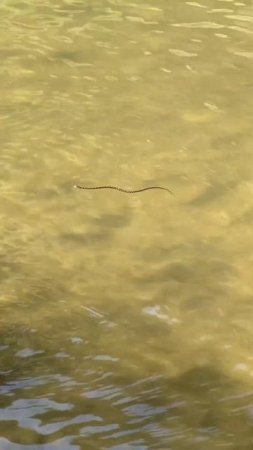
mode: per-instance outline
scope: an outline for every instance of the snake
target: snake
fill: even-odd
[[[160,186],[150,186],[139,189],[126,189],[121,187],[110,185],[106,185],[90,187],[85,186],[75,185],[74,188],[76,188],[86,190],[90,190],[109,189],[116,190],[121,192],[129,194],[133,194],[142,192],[150,190],[163,190],[168,192],[173,195],[172,191],[170,189]]]

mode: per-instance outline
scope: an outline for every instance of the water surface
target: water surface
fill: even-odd
[[[253,341],[252,222],[253,218],[252,145],[253,102],[252,67],[253,8],[250,1],[216,0],[189,2],[159,0],[135,3],[119,0],[74,1],[70,0],[41,2],[2,0],[0,7],[0,85],[1,95],[0,116],[1,142],[0,281],[0,446],[1,450],[105,449],[116,450],[210,450],[222,448],[250,450],[253,442]],[[95,185],[112,184],[128,188],[162,185],[172,190],[173,196],[164,191],[149,191],[134,196],[111,191],[86,192],[72,189],[75,184]]]

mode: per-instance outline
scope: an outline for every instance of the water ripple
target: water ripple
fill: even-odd
[[[213,22],[203,22],[199,21],[201,22],[183,23],[176,23],[172,24],[172,26],[182,28],[187,28],[192,29],[190,28],[203,29],[221,29],[225,27],[224,25]]]
[[[23,445],[12,442],[5,438],[1,437],[0,438],[0,444],[1,450],[53,450],[57,449],[64,450],[80,450],[80,449],[79,445],[72,445],[71,443],[73,439],[72,436],[68,436],[54,441],[50,443],[42,444],[30,444],[32,445],[27,444]]]

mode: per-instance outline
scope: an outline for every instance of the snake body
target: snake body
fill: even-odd
[[[133,190],[122,188],[117,186],[107,185],[91,187],[82,186],[78,185],[73,186],[78,189],[89,190],[108,189],[116,190],[121,192],[131,194],[143,192],[149,190],[159,189],[160,190],[164,190],[172,194],[172,191],[171,191],[167,188],[159,186],[151,186],[139,189]]]

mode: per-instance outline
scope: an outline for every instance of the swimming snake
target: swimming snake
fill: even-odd
[[[132,190],[118,187],[119,186],[105,185],[101,186],[89,187],[77,185],[73,186],[78,189],[89,190],[108,189],[116,190],[121,192],[131,194],[143,192],[149,190],[159,189],[160,190],[164,190],[172,194],[173,195],[172,191],[167,188],[159,186],[149,186],[144,188]]]

